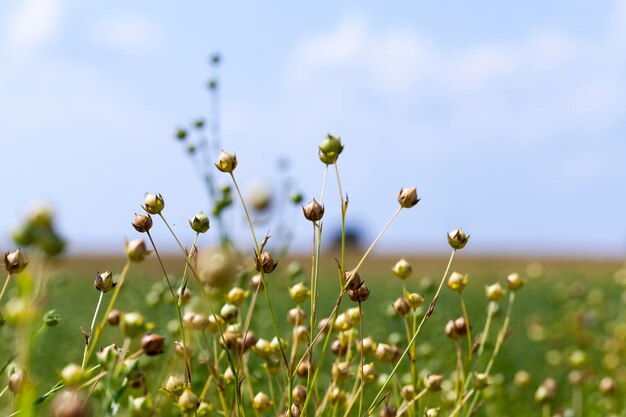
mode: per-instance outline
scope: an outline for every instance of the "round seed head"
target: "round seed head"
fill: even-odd
[[[306,387],[300,384],[298,384],[293,388],[292,393],[292,400],[298,404],[304,404],[307,395],[307,391]]]
[[[506,279],[508,288],[512,291],[516,291],[523,287],[524,283],[524,281],[520,275],[521,274],[515,273],[511,273],[513,274],[508,275]]]
[[[87,417],[91,415],[91,413],[83,395],[80,391],[74,390],[64,390],[58,394],[51,405],[52,415],[55,417]]]
[[[249,292],[239,287],[235,287],[230,290],[226,296],[227,302],[231,304],[236,306],[240,306],[245,300],[249,296]]]
[[[394,275],[401,279],[406,279],[411,275],[412,271],[412,266],[404,259],[400,259],[392,268],[392,273],[393,271]]]
[[[256,255],[255,258],[255,262],[256,270],[259,272],[263,271],[266,275],[274,271],[276,267],[278,262],[275,262],[269,252],[265,251],[260,256]]]
[[[612,395],[614,392],[616,388],[616,384],[613,378],[609,377],[603,377],[599,384],[599,390],[603,395],[608,396]]]
[[[300,307],[296,307],[289,310],[287,316],[287,320],[290,324],[295,326],[300,324],[305,322],[304,321],[306,320],[306,315],[305,311],[301,308]]]
[[[161,194],[154,194],[146,193],[143,208],[147,213],[155,215],[161,213],[164,208],[164,200]]]
[[[94,287],[99,291],[105,293],[111,291],[117,284],[117,282],[113,282],[112,273],[109,271],[102,272],[104,273],[97,272],[96,277],[94,281]]]
[[[268,395],[263,392],[258,392],[254,397],[252,401],[252,405],[253,409],[259,412],[261,412],[265,411],[270,408],[272,403]]]
[[[343,150],[343,146],[339,137],[335,137],[329,134],[328,134],[322,143],[319,147],[319,157],[321,161],[327,165],[335,164],[339,155]]]
[[[135,213],[134,219],[132,225],[137,232],[144,233],[149,231],[153,225],[153,220],[149,214],[139,214]]]
[[[140,262],[146,258],[151,252],[147,248],[144,240],[140,238],[125,242],[125,248],[126,254],[128,258],[131,262]]]
[[[425,387],[429,392],[440,391],[443,380],[443,376],[441,375],[432,374],[427,376],[424,380]]]
[[[448,287],[454,291],[461,293],[465,287],[468,283],[468,274],[464,275],[460,273],[455,271],[449,276],[447,283]]]
[[[461,228],[458,228],[448,233],[448,242],[451,247],[456,250],[461,249],[465,247],[468,241],[470,236],[465,234]]]
[[[289,294],[293,301],[297,304],[301,304],[306,301],[309,296],[312,292],[302,283],[298,283],[293,286],[289,288]]]
[[[371,382],[377,379],[378,374],[376,370],[373,362],[369,362],[371,363],[364,364],[362,368],[359,368],[359,375],[363,380],[365,382]]]
[[[7,252],[4,257],[4,264],[5,268],[10,274],[19,273],[24,270],[28,263],[24,258],[22,252],[18,249],[11,252]]]
[[[185,412],[191,412],[197,409],[199,405],[199,401],[197,396],[188,388],[183,391],[183,392],[180,396],[178,402],[179,407]]]
[[[411,293],[407,295],[407,300],[410,306],[414,311],[422,305],[424,301],[424,297],[421,295],[417,293]]]
[[[406,208],[411,208],[415,206],[420,200],[417,194],[416,187],[411,187],[409,188],[402,188],[399,193],[397,199],[401,207]]]
[[[496,283],[486,287],[486,294],[487,298],[491,301],[496,301],[496,302],[502,299],[506,293],[506,289],[505,291],[500,284],[501,283]]]
[[[307,205],[302,207],[305,218],[310,221],[315,222],[321,220],[324,214],[324,207],[320,204],[313,198]]]
[[[205,213],[201,211],[201,212],[192,217],[189,221],[190,226],[195,232],[200,233],[204,233],[208,231],[210,227],[210,222],[208,217]]]
[[[178,395],[182,394],[183,391],[185,386],[182,380],[179,378],[175,376],[169,376],[169,377],[166,382],[165,388],[169,393],[173,394]]]
[[[411,401],[415,396],[415,390],[413,386],[414,385],[404,385],[401,389],[401,396],[404,401]]]
[[[141,347],[145,354],[149,356],[154,356],[159,354],[163,352],[165,337],[162,336],[155,333],[148,333],[142,338],[141,343]]]
[[[112,309],[107,317],[107,321],[110,326],[115,326],[119,325],[122,316],[122,312],[120,310],[114,309],[113,310]]]
[[[397,315],[404,317],[410,312],[411,308],[409,301],[402,297],[399,298],[394,301],[393,306],[393,308]]]
[[[231,154],[223,150],[222,150],[219,156],[215,165],[221,172],[230,173],[234,171],[237,166],[237,158],[235,154]]]

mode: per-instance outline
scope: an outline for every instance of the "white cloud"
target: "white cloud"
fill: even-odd
[[[161,38],[158,27],[150,20],[147,17],[138,15],[120,15],[108,20],[104,20],[94,25],[90,32],[90,37],[93,42],[103,47],[125,53],[135,53],[144,51],[153,51],[157,49]]]
[[[13,16],[9,19],[8,32],[9,49],[14,59],[25,59],[37,49],[53,39],[58,35],[64,13],[65,3],[63,0],[26,0],[19,3],[19,7],[15,11]]]

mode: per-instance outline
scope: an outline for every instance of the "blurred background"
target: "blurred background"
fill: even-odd
[[[11,248],[11,231],[34,203],[47,201],[57,214],[58,226],[73,253],[122,253],[124,239],[138,236],[130,224],[147,191],[164,195],[168,220],[187,243],[193,237],[186,220],[201,210],[210,213],[212,204],[187,151],[198,135],[177,140],[178,128],[193,132],[193,122],[201,117],[219,133],[219,146],[238,155],[236,175],[245,192],[262,187],[272,196],[274,213],[258,224],[259,231],[276,230],[278,221],[291,227],[294,250],[309,250],[310,228],[299,207],[286,201],[289,194],[302,193],[305,202],[320,195],[325,167],[317,158],[317,148],[327,133],[341,137],[345,147],[338,164],[344,190],[349,197],[348,225],[364,243],[369,243],[397,207],[396,196],[402,186],[416,186],[423,201],[400,216],[376,250],[391,252],[447,252],[446,232],[460,226],[472,236],[472,253],[620,257],[626,252],[626,17],[625,2],[531,1],[513,4],[451,1],[433,3],[344,1],[250,3],[201,1],[158,3],[143,1],[118,3],[70,0],[29,0],[0,3],[0,173],[4,184],[0,208],[0,247]],[[329,176],[324,227],[331,232],[339,227],[339,197],[334,176]],[[226,212],[226,223],[241,246],[251,247],[239,204]],[[153,231],[164,247],[176,248],[162,226]],[[217,183],[230,179],[213,169]],[[211,230],[204,242],[218,241]],[[210,61],[219,52],[219,63]]]

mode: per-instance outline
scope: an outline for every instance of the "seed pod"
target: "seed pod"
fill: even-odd
[[[110,271],[106,271],[102,273],[97,272],[96,277],[94,281],[94,287],[99,291],[106,293],[112,290],[117,284],[117,282],[113,282],[112,274]]]
[[[118,326],[120,322],[122,316],[122,312],[120,310],[114,309],[113,310],[112,309],[107,317],[107,321],[109,325],[114,326]]]
[[[461,293],[465,287],[468,283],[468,275],[466,274],[464,275],[460,273],[455,271],[449,276],[447,283],[448,287],[454,291]]]
[[[329,134],[328,134],[322,143],[319,147],[319,157],[321,161],[327,165],[335,164],[338,158],[338,157],[343,150],[343,146],[339,137],[335,137]]]
[[[82,368],[78,365],[74,363],[70,363],[63,368],[60,373],[60,378],[65,386],[77,386],[81,384],[83,380],[83,376],[84,376]]]
[[[350,299],[355,302],[364,302],[368,299],[370,294],[370,290],[364,282],[361,282],[356,289],[349,289],[348,294]]]
[[[143,207],[146,212],[153,215],[160,214],[164,207],[164,200],[161,194],[151,194],[147,193],[145,196],[144,206]]]
[[[197,214],[189,220],[190,227],[197,233],[204,233],[208,231],[210,227],[210,222],[208,216],[201,211],[201,212]]]
[[[362,354],[365,355],[370,355],[375,353],[377,348],[377,344],[374,341],[371,336],[366,336],[368,337],[363,338],[362,343],[361,341],[357,341],[357,347]]]
[[[289,288],[289,294],[293,301],[297,304],[301,304],[306,301],[309,296],[312,292],[302,283],[298,283],[293,286]]]
[[[249,291],[247,291],[239,287],[235,287],[230,290],[226,296],[227,302],[237,307],[241,305],[249,295]]]
[[[616,386],[615,381],[610,377],[603,377],[599,384],[599,390],[603,395],[608,396],[612,395],[614,393]]]
[[[135,213],[135,216],[132,225],[137,232],[143,233],[148,232],[152,228],[153,224],[153,220],[149,214],[139,214]]]
[[[206,330],[210,325],[210,321],[208,317],[206,315],[202,314],[195,314],[192,319],[191,324],[193,328],[197,330],[202,331]]]
[[[289,310],[287,316],[287,320],[290,324],[295,326],[301,324],[302,322],[303,324],[306,319],[306,314],[304,310],[298,306]]]
[[[405,298],[401,297],[394,301],[393,305],[392,305],[394,310],[399,316],[404,317],[410,312],[411,308],[411,307],[409,303]]]
[[[460,336],[456,330],[454,320],[449,320],[446,324],[444,330],[445,334],[450,338],[452,339],[456,339],[460,338]]]
[[[269,252],[265,251],[259,256],[255,254],[255,262],[256,270],[259,272],[263,271],[264,273],[268,274],[274,271],[276,267],[278,262],[275,262]]]
[[[183,392],[185,386],[182,380],[175,376],[169,376],[166,383],[165,388],[168,392],[172,394],[179,395]]]
[[[302,361],[298,367],[297,366],[296,373],[302,378],[307,378],[308,374],[313,370],[310,362],[307,358],[307,360]]]
[[[348,379],[350,376],[350,366],[349,362],[334,362],[332,368],[331,374],[334,382],[336,382]]]
[[[379,417],[396,417],[397,412],[396,408],[386,405],[385,406],[381,411],[379,414]]]
[[[324,206],[318,203],[314,197],[307,205],[302,207],[304,216],[308,220],[314,222],[321,220],[324,214]]]
[[[377,346],[375,353],[376,357],[380,360],[384,362],[390,362],[393,360],[394,356],[394,352],[391,346],[387,344],[383,343],[379,343]]]
[[[551,401],[556,395],[556,382],[553,378],[548,378],[540,385],[535,393],[535,400],[540,403],[545,403]]]
[[[140,238],[125,242],[125,248],[126,254],[128,258],[131,262],[141,262],[147,256],[151,253],[147,248],[144,240]]]
[[[302,385],[298,384],[293,388],[292,393],[292,397],[293,401],[297,403],[302,405],[305,402],[307,394],[307,388]]]
[[[401,207],[406,208],[411,208],[415,206],[420,200],[418,197],[415,186],[410,188],[402,188],[399,193],[397,199]]]
[[[89,408],[85,399],[81,392],[76,390],[64,390],[58,394],[51,405],[52,413],[53,417],[87,417],[91,415]]]
[[[407,295],[407,300],[410,306],[414,311],[422,305],[424,301],[424,297],[421,295],[417,293],[411,293]]]
[[[234,171],[237,166],[237,158],[235,154],[231,154],[222,150],[219,156],[215,165],[221,172],[230,173]]]
[[[359,375],[365,383],[374,381],[377,377],[378,375],[373,362],[369,362],[371,363],[364,364],[362,368],[360,366],[359,369]]]
[[[4,265],[6,270],[11,274],[18,273],[22,272],[28,263],[24,258],[22,252],[18,249],[11,252],[6,252],[4,258]]]
[[[145,354],[149,356],[154,356],[159,354],[163,352],[165,337],[154,333],[148,333],[142,338],[141,343],[141,347]]]
[[[408,402],[412,400],[415,396],[415,390],[413,385],[406,385],[401,388],[401,396],[403,400]]]
[[[476,373],[473,381],[473,385],[476,390],[482,390],[488,386],[488,374],[484,373]]]
[[[524,283],[524,281],[521,276],[517,273],[513,273],[509,275],[508,275],[506,279],[508,288],[512,291],[516,291],[522,287],[523,287]]]
[[[337,387],[334,387],[330,390],[329,395],[329,400],[331,404],[336,404],[340,405],[345,403],[347,398],[346,392]]]
[[[432,392],[440,390],[443,380],[443,375],[438,375],[432,374],[427,376],[424,380],[425,387],[428,391]]]
[[[458,228],[448,233],[448,242],[451,247],[456,250],[461,249],[465,247],[468,241],[470,236],[465,234],[461,228]]]
[[[191,412],[197,409],[199,405],[199,401],[197,396],[189,389],[187,387],[180,396],[178,402],[179,407],[185,412]]]
[[[338,340],[334,340],[331,344],[331,352],[337,356],[342,356],[346,355],[348,348],[348,344],[343,342],[343,341],[336,339]]]
[[[269,397],[263,392],[258,392],[254,397],[252,401],[252,405],[253,409],[259,412],[262,412],[270,408],[270,407],[272,403]]]
[[[264,288],[263,280],[261,275],[259,274],[255,274],[257,275],[252,276],[250,280],[250,288],[255,291],[262,291]]]
[[[329,331],[331,327],[332,323],[332,318],[321,318],[318,323],[318,330],[324,334],[327,334]]]
[[[392,272],[399,278],[403,280],[407,278],[411,275],[412,271],[412,266],[404,259],[400,259],[392,268]]]
[[[25,370],[19,369],[9,375],[8,381],[8,388],[10,392],[14,394],[18,394],[22,389],[26,381],[27,377]]]
[[[298,325],[294,330],[294,334],[297,342],[304,342],[310,339],[310,334],[309,330],[306,326],[302,325]]]
[[[486,294],[487,298],[491,301],[496,301],[496,302],[502,299],[506,293],[506,289],[505,291],[500,284],[501,283],[496,283],[486,287]]]

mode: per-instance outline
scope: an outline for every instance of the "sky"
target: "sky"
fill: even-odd
[[[432,2],[399,1],[237,2],[196,1],[176,2],[100,2],[92,0],[26,0],[0,2],[0,172],[5,191],[0,204],[0,247],[11,248],[10,233],[34,202],[49,201],[72,252],[121,252],[124,239],[138,237],[130,223],[146,192],[161,193],[166,201],[166,216],[186,243],[193,239],[186,220],[200,210],[210,211],[206,193],[174,131],[212,113],[206,83],[211,75],[209,55],[220,51],[220,119],[222,147],[238,156],[237,178],[245,191],[259,182],[271,187],[281,182],[276,161],[288,159],[294,187],[308,199],[320,196],[325,166],[317,159],[317,147],[328,132],[341,137],[345,147],[338,164],[343,188],[350,200],[347,222],[365,231],[366,241],[374,238],[397,207],[396,195],[401,187],[416,186],[422,202],[398,216],[381,242],[380,250],[447,252],[446,232],[460,226],[470,234],[474,253],[598,256],[624,256],[626,249],[626,5],[621,1]],[[311,227],[296,207],[289,207],[280,217],[293,228],[295,249],[308,248]],[[324,230],[338,228],[339,199],[335,177],[329,174]],[[250,245],[240,205],[226,219],[239,245]],[[175,247],[158,221],[153,234],[167,248]],[[213,229],[203,238],[206,245],[216,241]],[[261,234],[276,223],[258,225]],[[221,183],[229,178],[214,172]]]

